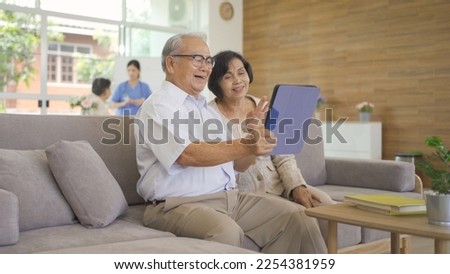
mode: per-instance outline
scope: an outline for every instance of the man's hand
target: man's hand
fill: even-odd
[[[244,144],[250,149],[253,155],[258,156],[266,155],[271,152],[276,145],[276,136],[271,132],[264,127],[264,120],[266,116],[268,109],[268,101],[265,95],[260,101],[255,109],[247,114],[247,118],[245,122],[247,127],[248,135],[241,139]]]
[[[316,204],[321,202],[321,200],[316,196],[311,193],[306,187],[302,186],[295,187],[292,191],[293,200],[297,203],[302,205],[306,208],[310,208],[315,206]]]
[[[241,139],[242,143],[249,149],[252,155],[259,156],[266,155],[271,152],[276,145],[276,137],[272,132],[267,130],[261,122],[257,120],[247,124],[247,126],[249,133],[248,135]]]

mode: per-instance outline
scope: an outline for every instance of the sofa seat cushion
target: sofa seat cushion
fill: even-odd
[[[140,204],[142,205],[137,205],[129,206],[127,210],[124,214],[119,217],[119,219],[123,220],[139,225],[143,226],[143,215],[145,211],[146,205],[144,204]]]
[[[98,154],[87,141],[60,141],[46,148],[46,152],[50,167],[60,188],[82,225],[94,228],[105,227],[126,211],[128,205],[124,195],[119,185]]]
[[[14,244],[18,241],[19,237],[19,204],[18,199],[16,195],[6,190],[0,189],[0,246],[5,245],[9,245]]]
[[[18,197],[19,207],[19,225],[20,231],[24,231],[51,226],[72,224],[77,222],[75,215],[57,185],[49,167],[47,158],[43,150],[16,150],[0,149],[0,189],[4,189],[14,194]]]
[[[113,243],[98,245],[94,245],[72,248],[53,250],[45,253],[77,254],[150,254],[239,254],[256,253],[246,249],[220,243],[216,242],[191,238],[177,237],[170,237],[168,238],[157,238]]]
[[[349,186],[329,185],[327,184],[322,186],[317,186],[317,188],[325,192],[335,201],[340,201],[340,202],[344,201],[344,196],[350,194],[385,194],[400,195],[413,198],[422,198],[421,194],[413,192],[397,192],[384,190],[380,190],[369,188],[353,187]]]
[[[0,254],[5,253],[30,253],[43,252],[66,248],[71,248],[95,245],[108,244],[118,242],[131,241],[165,237],[176,237],[172,233],[155,230],[123,220],[117,219],[107,227],[96,229],[90,229],[80,224],[67,225],[63,226],[57,226],[33,230],[20,233],[18,244],[0,247]]]

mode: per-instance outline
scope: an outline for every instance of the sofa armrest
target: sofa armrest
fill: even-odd
[[[411,163],[388,160],[373,160],[353,159],[325,157],[327,177],[326,184],[377,189],[400,192],[414,191],[415,185],[415,166]]]

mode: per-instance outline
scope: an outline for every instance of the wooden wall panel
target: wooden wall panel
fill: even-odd
[[[450,0],[436,0],[348,0],[330,1],[308,0],[244,0],[244,54],[253,66],[255,79],[250,92],[257,96],[270,95],[274,85],[280,83],[314,84],[321,88],[322,95],[327,98],[326,107],[333,109],[333,117],[326,117],[335,120],[341,117],[348,117],[352,120],[359,119],[355,104],[366,100],[376,104],[372,119],[383,122],[383,159],[394,159],[396,153],[417,150],[428,151],[423,144],[424,138],[430,135],[440,135],[450,147]]]

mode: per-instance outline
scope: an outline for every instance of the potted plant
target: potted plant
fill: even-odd
[[[373,112],[374,106],[372,103],[365,101],[362,102],[356,105],[357,110],[358,108],[360,121],[364,122],[368,122],[370,121],[371,113]]]
[[[450,226],[450,171],[449,167],[450,157],[450,151],[445,146],[441,138],[434,136],[430,136],[425,139],[425,144],[429,147],[435,149],[430,158],[421,153],[422,157],[416,163],[416,167],[426,175],[431,178],[431,188],[432,192],[426,193],[427,216],[430,224],[435,224],[439,225]]]

